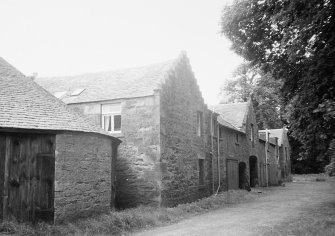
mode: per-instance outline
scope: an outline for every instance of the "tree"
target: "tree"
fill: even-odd
[[[250,97],[252,101],[259,129],[270,129],[281,128],[283,124],[281,120],[281,116],[280,111],[281,111],[280,100],[278,93],[281,86],[282,86],[281,82],[273,79],[269,74],[265,74],[258,69],[250,66],[250,63],[245,62],[238,66],[234,72],[231,80],[227,81],[227,82],[222,89],[221,94],[224,97],[228,98],[226,102],[246,102]]]
[[[274,79],[283,81],[283,86],[281,90],[281,96],[288,112],[287,116],[290,126],[291,136],[301,143],[301,155],[303,159],[314,159],[327,161],[329,158],[328,151],[331,141],[335,139],[335,100],[335,39],[334,35],[335,29],[335,2],[330,0],[238,0],[231,5],[224,8],[222,16],[221,26],[222,33],[232,41],[232,49],[251,63],[252,66],[258,66],[265,73],[269,73]]]

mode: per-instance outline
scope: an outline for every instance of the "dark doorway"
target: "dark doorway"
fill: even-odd
[[[258,184],[258,174],[257,161],[257,157],[253,156],[250,156],[249,159],[250,178],[250,187],[256,187]]]
[[[241,189],[245,189],[246,181],[245,182],[246,176],[245,177],[246,171],[246,166],[245,162],[240,162],[238,166],[239,166],[239,188]]]

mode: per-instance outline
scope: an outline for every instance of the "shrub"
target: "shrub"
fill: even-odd
[[[335,176],[335,162],[331,162],[330,164],[325,167],[325,173],[329,176]]]

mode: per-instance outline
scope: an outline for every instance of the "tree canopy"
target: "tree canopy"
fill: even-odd
[[[252,66],[257,66],[265,73],[269,73],[274,79],[283,81],[283,86],[281,90],[281,96],[286,106],[290,132],[292,136],[302,144],[301,158],[327,159],[331,142],[335,139],[335,87],[335,1],[329,0],[237,0],[232,5],[225,7],[222,14],[221,31],[226,37],[232,41],[232,49],[251,63]]]
[[[271,75],[262,73],[262,71],[249,65],[251,64],[246,62],[238,66],[234,72],[231,80],[228,80],[221,90],[222,96],[226,98],[226,102],[246,102],[250,98],[251,98],[255,111],[257,123],[259,129],[272,129],[281,128],[283,124],[281,120],[281,104],[279,96],[279,91],[282,85],[282,83],[273,79]]]

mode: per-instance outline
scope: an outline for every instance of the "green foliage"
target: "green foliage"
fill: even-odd
[[[208,210],[221,208],[229,204],[234,204],[247,201],[257,197],[257,192],[247,192],[243,190],[230,190],[229,193],[225,192],[217,195],[213,195],[207,198],[201,199],[195,202],[185,204],[181,204],[172,208],[160,208],[140,206],[136,208],[128,209],[121,211],[113,211],[107,214],[103,214],[84,219],[80,219],[74,222],[70,222],[57,225],[51,225],[44,223],[40,223],[36,225],[25,224],[16,222],[9,222],[5,221],[0,223],[0,233],[4,233],[14,235],[51,235],[49,236],[58,235],[124,235],[137,230],[154,227],[176,222],[182,219],[208,211]]]
[[[222,17],[222,33],[233,42],[232,49],[251,63],[252,66],[257,66],[265,73],[270,73],[273,78],[284,81],[281,91],[281,96],[286,107],[291,136],[301,143],[301,158],[329,161],[328,151],[330,142],[335,139],[335,101],[335,39],[334,35],[335,29],[335,2],[330,0],[237,0],[230,6],[225,7]]]
[[[241,63],[234,72],[232,80],[229,80],[222,89],[221,93],[224,97],[228,97],[227,102],[245,102],[251,97],[253,104],[259,129],[264,129],[266,128],[271,129],[280,128],[284,125],[281,120],[281,103],[279,95],[279,91],[282,85],[281,81],[274,80],[269,74],[265,74],[259,69],[250,66],[250,63]]]

